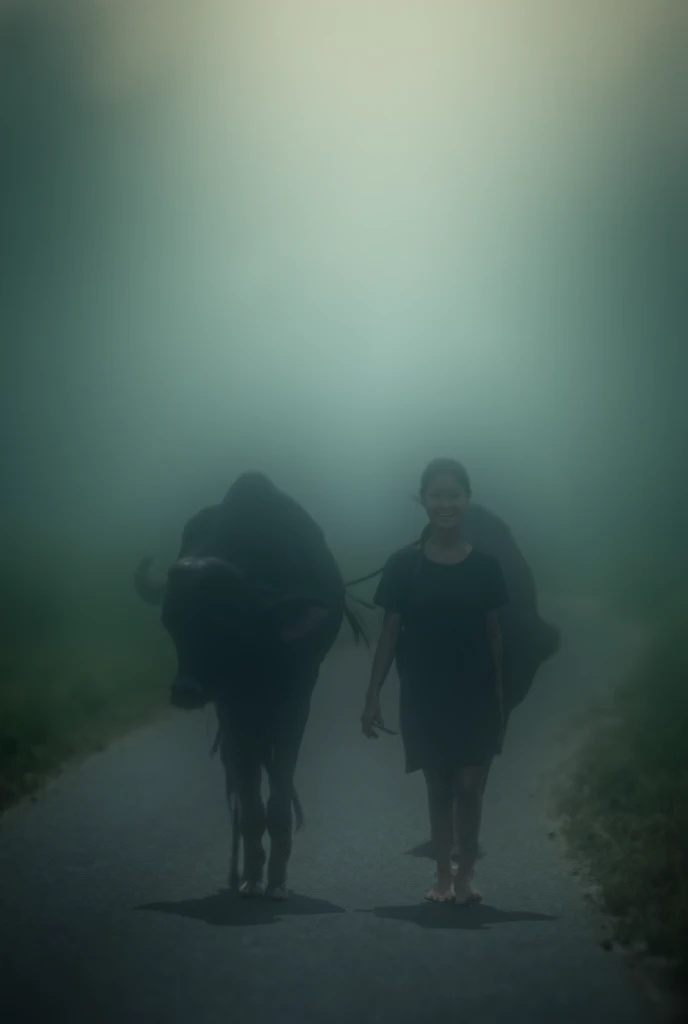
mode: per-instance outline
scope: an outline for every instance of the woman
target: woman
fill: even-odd
[[[395,658],[400,680],[400,722],[408,773],[422,769],[427,783],[431,829],[436,841],[437,881],[426,894],[428,901],[469,903],[482,899],[474,884],[483,791],[491,760],[501,749],[504,718],[501,679],[502,644],[497,610],[509,602],[498,561],[473,549],[462,537],[462,519],[470,498],[470,482],[464,466],[452,459],[435,459],[422,474],[419,496],[430,520],[421,542],[421,558],[416,546],[398,551],[387,561],[374,601],[385,610],[383,628],[375,653],[362,721],[364,735],[377,739],[376,727],[382,726],[380,691]],[[451,856],[454,805],[460,861],[453,879]]]

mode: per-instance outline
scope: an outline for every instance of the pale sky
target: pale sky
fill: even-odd
[[[656,174],[685,156],[682,54],[663,57],[671,41],[688,40],[687,5],[651,0],[377,0],[193,0],[4,0],[0,25],[21,7],[53,40],[65,40],[91,128],[68,120],[76,170],[65,172],[75,194],[63,237],[60,274],[84,262],[58,294],[60,309],[41,311],[63,357],[40,416],[62,418],[65,443],[48,463],[74,481],[82,472],[99,500],[151,536],[161,495],[180,513],[247,464],[259,464],[314,505],[341,535],[355,515],[379,517],[378,531],[412,491],[426,459],[444,452],[466,459],[482,496],[508,506],[518,521],[528,521],[535,498],[562,517],[579,488],[578,473],[603,483],[607,474],[602,447],[623,345],[623,257],[604,221],[644,160]],[[638,363],[613,429],[622,432],[644,378]],[[25,184],[27,212],[47,193],[62,201],[46,170],[45,183]],[[27,461],[40,488],[39,445]],[[38,393],[27,368],[25,410]],[[399,514],[399,533],[416,520],[411,508]]]

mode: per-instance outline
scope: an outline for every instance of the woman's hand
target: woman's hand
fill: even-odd
[[[363,734],[369,738],[379,738],[376,728],[386,731],[382,718],[380,704],[380,690],[394,660],[401,626],[401,617],[399,613],[386,611],[381,634],[373,659],[370,680],[366,693],[366,701],[361,720]]]
[[[384,728],[381,711],[379,695],[368,696],[361,720],[363,734],[368,738],[379,738],[379,734],[374,730],[377,728]]]

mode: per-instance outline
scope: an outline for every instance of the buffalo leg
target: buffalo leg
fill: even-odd
[[[275,706],[276,715],[273,727],[269,776],[269,797],[267,807],[267,828],[270,839],[270,856],[268,866],[268,887],[284,887],[292,846],[292,806],[294,794],[294,777],[299,753],[309,715],[311,699],[318,672],[314,671],[297,673],[283,683],[282,690],[283,697]]]
[[[266,829],[266,813],[261,791],[263,758],[260,744],[251,736],[250,731],[239,729],[235,714],[230,714],[227,709],[218,706],[218,714],[222,736],[220,750],[225,773],[225,782],[228,798],[235,791],[240,810],[240,827],[243,844],[243,880],[252,883],[261,883],[266,857],[263,845],[263,839]]]

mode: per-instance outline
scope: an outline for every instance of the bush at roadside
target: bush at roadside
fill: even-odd
[[[649,952],[675,959],[682,975],[688,979],[688,648],[685,637],[688,623],[688,603],[683,603],[655,627],[654,638],[646,657],[635,674],[616,694],[611,723],[598,731],[581,754],[559,810],[564,814],[564,831],[573,851],[582,858],[601,891],[605,908],[614,917],[617,937],[622,943],[646,943]]]

